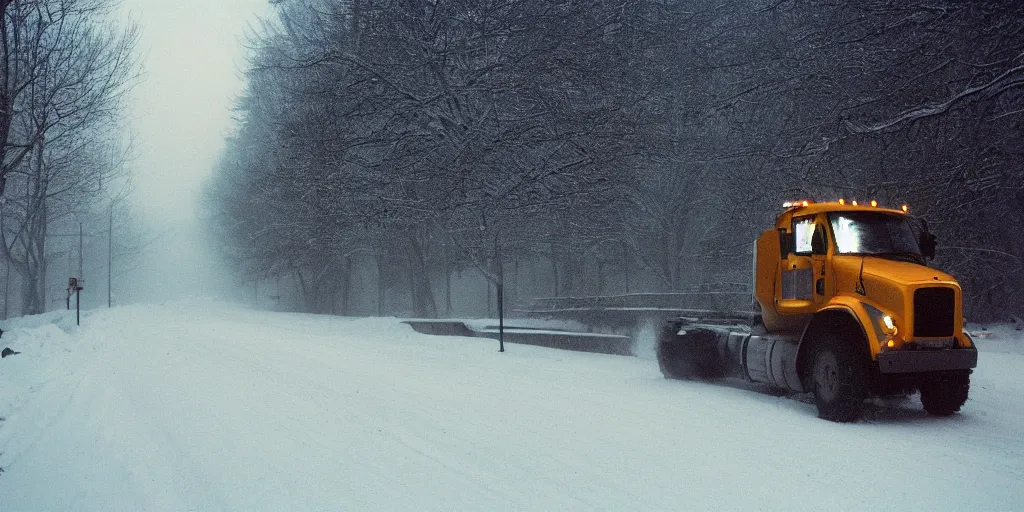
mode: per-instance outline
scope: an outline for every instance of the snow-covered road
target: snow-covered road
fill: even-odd
[[[653,361],[510,344],[504,354],[489,340],[421,335],[394,319],[354,319],[260,312],[210,302],[121,308],[86,313],[81,329],[56,314],[12,321],[0,342],[24,353],[0,361],[0,511],[64,510],[720,510],[1005,510],[1024,509],[1024,358],[1010,329],[983,351],[965,412],[946,420],[925,416],[916,399],[877,404],[864,422],[838,425],[815,418],[814,405],[731,386],[664,380]]]

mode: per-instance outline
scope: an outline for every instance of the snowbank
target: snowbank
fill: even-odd
[[[6,418],[26,401],[31,393],[61,374],[67,374],[73,338],[71,333],[77,331],[74,314],[65,311],[19,318],[0,323],[4,332],[0,338],[0,350],[7,347],[21,353],[0,359],[0,418]],[[2,447],[3,431],[0,429],[0,447]]]

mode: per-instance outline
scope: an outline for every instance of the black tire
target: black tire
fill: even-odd
[[[959,411],[968,398],[970,383],[970,371],[966,372],[946,372],[931,376],[925,379],[920,386],[920,396],[923,407],[930,415],[939,416],[949,416]]]
[[[667,378],[688,380],[693,379],[713,379],[725,377],[727,370],[718,351],[716,334],[706,330],[693,330],[684,335],[679,335],[680,322],[667,322],[658,337],[657,356],[662,373]]]
[[[666,378],[675,379],[685,379],[689,378],[689,373],[684,361],[684,355],[681,347],[678,343],[677,334],[680,328],[680,322],[666,322],[658,334],[656,352],[657,358],[661,372]]]
[[[868,394],[867,372],[862,353],[857,349],[855,342],[833,334],[822,336],[816,343],[808,373],[809,389],[813,393],[820,418],[837,422],[852,422],[858,420],[863,412],[864,402]]]

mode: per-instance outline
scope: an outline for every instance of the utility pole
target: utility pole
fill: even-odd
[[[108,236],[108,308],[112,308],[112,294],[111,290],[112,286],[112,231],[113,209],[113,203],[111,201],[109,213]]]
[[[80,221],[79,228],[80,228],[79,239],[79,266],[78,277],[79,283],[83,281],[82,277],[83,273],[83,260],[84,234],[83,225]],[[78,284],[76,291],[76,325],[80,325],[80,294],[82,287]]]
[[[79,229],[80,227],[79,240],[79,261],[78,276],[81,280],[83,273],[83,242],[84,236],[83,225],[80,221]]]

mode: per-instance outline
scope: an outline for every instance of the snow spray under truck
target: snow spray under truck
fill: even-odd
[[[719,313],[695,314],[668,322],[659,336],[657,355],[662,372],[668,378],[705,379],[735,376],[797,392],[812,392],[821,418],[843,422],[858,420],[867,397],[910,393],[918,389],[924,409],[932,415],[945,416],[957,412],[968,398],[970,375],[977,362],[977,349],[963,327],[961,288],[952,276],[927,266],[926,261],[934,257],[935,239],[924,222],[908,215],[906,205],[900,210],[842,201],[829,203],[787,203],[774,228],[761,233],[755,245],[754,286],[759,313]]]

